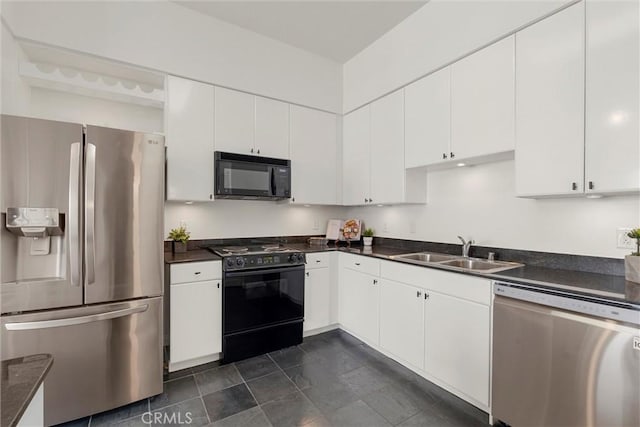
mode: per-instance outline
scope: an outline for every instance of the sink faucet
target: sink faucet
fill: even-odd
[[[462,244],[462,253],[463,257],[468,257],[469,255],[469,250],[472,244],[474,244],[474,241],[470,239],[471,240],[467,241],[462,237],[460,236],[456,236],[461,240]]]

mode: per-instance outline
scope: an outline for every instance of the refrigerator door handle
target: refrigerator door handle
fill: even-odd
[[[86,146],[85,183],[85,257],[86,279],[86,284],[91,286],[95,281],[95,184],[96,162],[96,145],[89,143]]]
[[[70,152],[69,189],[69,205],[67,219],[68,229],[70,272],[71,286],[80,286],[80,275],[81,271],[80,262],[80,201],[79,203],[81,179],[80,156],[81,143],[77,142],[71,144]]]
[[[26,322],[17,322],[5,324],[5,329],[10,331],[23,330],[32,330],[71,326],[118,318],[147,311],[150,305],[146,304],[144,305],[101,313],[84,316],[49,320]]]

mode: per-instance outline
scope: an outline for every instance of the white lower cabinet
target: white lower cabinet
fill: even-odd
[[[416,367],[422,369],[424,360],[424,291],[419,288],[390,280],[380,279],[380,346],[388,352]]]
[[[489,399],[491,324],[491,280],[457,273],[403,264],[398,262],[381,261],[374,258],[341,253],[339,277],[339,322],[344,329],[430,380],[484,410],[489,411]]]
[[[379,297],[379,277],[357,271],[345,267],[341,272],[340,282],[340,323],[348,330],[371,345],[377,345],[379,336],[379,317],[378,313]]]
[[[490,336],[490,308],[477,303],[427,290],[428,297],[425,301],[424,329],[425,337],[424,368],[426,372],[484,405],[488,405],[489,398]]]
[[[217,359],[219,354],[222,350],[222,294],[221,265],[219,261],[201,263],[181,264],[173,265],[171,271],[177,268],[176,272],[192,268],[194,274],[203,273],[196,271],[213,264],[217,273],[215,279],[180,283],[174,283],[173,277],[170,288],[170,359],[169,370],[173,371],[200,364]]]
[[[312,254],[316,257],[307,256],[307,267],[305,273],[304,319],[304,323],[303,328],[304,332],[315,330],[330,325],[331,301],[331,283],[330,268],[328,267],[329,253],[324,254]],[[318,261],[318,265],[324,265],[322,268],[309,263],[312,257],[314,261]],[[322,262],[325,257],[327,262]]]

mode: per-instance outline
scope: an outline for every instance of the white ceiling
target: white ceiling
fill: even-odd
[[[344,63],[425,4],[428,0],[420,1],[299,1],[174,1],[180,5],[316,54]]]

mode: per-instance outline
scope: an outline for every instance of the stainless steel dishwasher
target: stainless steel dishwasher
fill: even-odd
[[[494,287],[492,406],[492,417],[514,427],[527,426],[640,426],[640,306],[516,284],[495,282]]]

